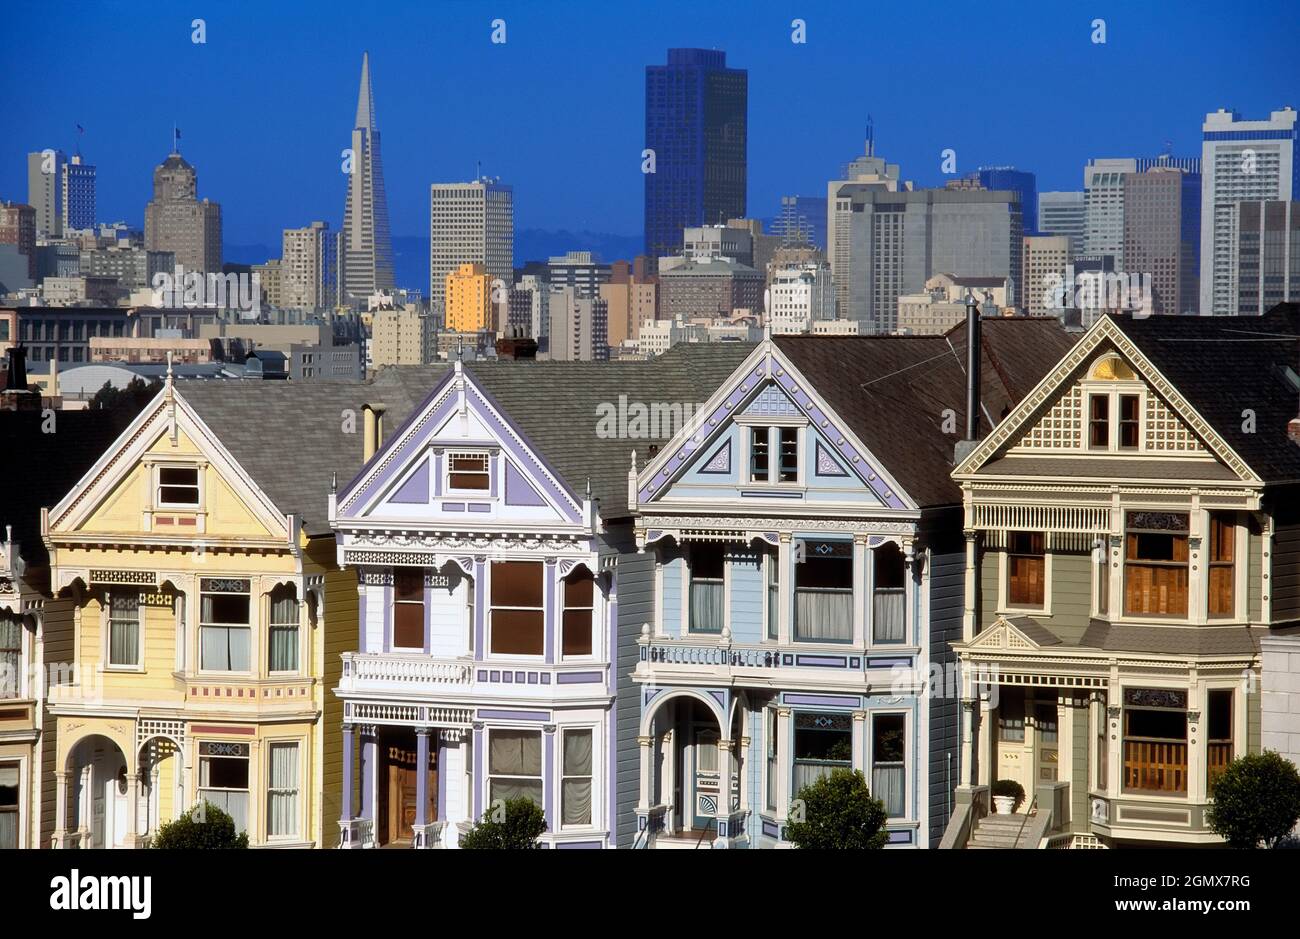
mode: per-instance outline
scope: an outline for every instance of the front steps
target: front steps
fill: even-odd
[[[994,814],[980,818],[966,846],[970,849],[995,849],[1038,848],[1036,844],[1029,844],[1029,833],[1033,826],[1033,818],[1023,814],[1001,815]]]

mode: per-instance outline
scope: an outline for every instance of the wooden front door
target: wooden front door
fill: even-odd
[[[409,844],[413,839],[413,829],[417,815],[417,753],[413,734],[388,738],[381,743],[381,758],[378,815],[379,830],[378,839],[380,844]],[[432,748],[429,756],[427,792],[429,804],[426,810],[426,821],[431,822],[437,820],[437,786],[436,753]]]

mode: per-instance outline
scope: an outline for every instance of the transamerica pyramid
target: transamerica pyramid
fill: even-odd
[[[380,134],[376,127],[367,51],[363,56],[358,102],[351,144],[352,166],[345,205],[341,275],[342,295],[355,302],[362,302],[377,290],[392,290],[395,286],[392,250],[380,145]]]

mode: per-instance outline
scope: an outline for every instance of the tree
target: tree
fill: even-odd
[[[90,410],[106,410],[129,409],[137,414],[154,397],[162,386],[162,381],[155,379],[147,383],[141,378],[137,376],[132,378],[124,389],[115,388],[110,382],[106,382],[94,395],[89,404]]]
[[[801,805],[802,811],[793,813],[800,820],[792,820],[787,827],[787,838],[799,848],[814,849],[880,849],[887,842],[888,835],[884,828],[887,814],[882,802],[872,797],[862,771],[836,768],[830,775],[822,777],[800,789],[795,802]]]
[[[546,829],[546,823],[543,811],[533,800],[526,797],[520,797],[494,803],[460,840],[460,847],[464,849],[530,849],[537,847],[537,840]]]
[[[1294,764],[1273,750],[1232,760],[1212,785],[1213,802],[1207,812],[1207,821],[1213,831],[1225,839],[1230,846],[1238,848],[1277,847],[1288,837],[1300,819],[1300,774]]]
[[[248,837],[246,833],[237,831],[233,818],[221,809],[206,801],[201,806],[175,820],[160,825],[151,843],[151,848],[188,850],[205,849],[248,849]]]

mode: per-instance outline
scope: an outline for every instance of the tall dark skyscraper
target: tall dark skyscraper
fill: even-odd
[[[1014,191],[1020,193],[1023,227],[1023,232],[1027,235],[1034,235],[1038,233],[1038,222],[1037,215],[1038,203],[1035,174],[1010,167],[989,167],[980,169],[977,174],[981,185],[986,189],[998,191]]]
[[[645,146],[654,152],[655,172],[645,174],[645,251],[651,258],[681,253],[684,227],[717,224],[746,215],[747,165],[747,71],[726,67],[726,53],[718,50],[669,49],[667,64],[646,67]]]

